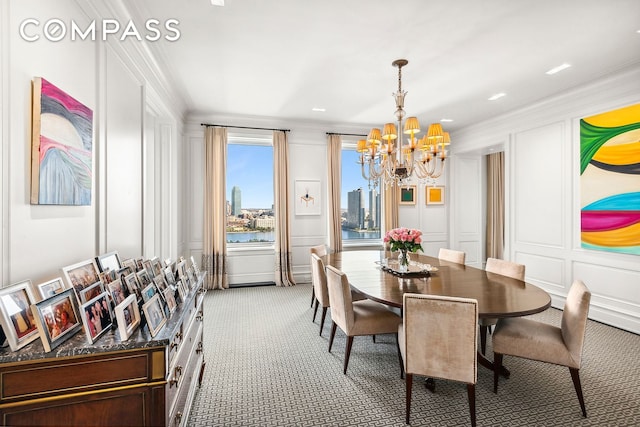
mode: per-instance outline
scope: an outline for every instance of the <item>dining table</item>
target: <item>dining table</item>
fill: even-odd
[[[417,253],[411,253],[409,271],[400,273],[397,258],[397,253],[384,250],[354,250],[331,253],[322,257],[324,263],[344,272],[353,291],[363,294],[367,298],[402,310],[404,293],[411,293],[468,298],[477,300],[479,318],[499,318],[527,316],[544,311],[552,305],[550,295],[544,290],[530,283],[466,265],[447,261]],[[493,370],[493,363],[478,351],[478,363]],[[500,372],[505,378],[509,376],[509,370],[505,368]]]

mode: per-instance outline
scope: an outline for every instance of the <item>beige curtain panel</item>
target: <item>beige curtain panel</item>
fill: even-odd
[[[273,131],[273,138],[274,162],[274,171],[276,171],[274,178],[274,202],[276,222],[275,257],[276,255],[275,278],[275,282],[277,286],[289,286],[296,285],[292,275],[290,215],[291,214],[290,205],[289,182],[288,151],[288,144],[286,131]]]
[[[329,225],[329,246],[335,252],[342,252],[341,209],[341,168],[342,140],[340,135],[328,135],[328,189]]]
[[[384,195],[384,221],[385,229],[380,231],[383,232],[399,227],[399,214],[398,199],[399,195],[397,186],[393,185],[389,185],[382,183]]]
[[[487,258],[495,258],[502,259],[504,248],[504,211],[505,207],[504,194],[505,189],[504,180],[504,151],[487,155],[487,217],[486,240],[486,254]]]
[[[204,228],[202,262],[203,268],[207,273],[205,285],[206,289],[225,289],[229,287],[227,273],[226,246],[226,168],[227,146],[227,128],[211,127],[205,127],[205,171],[204,194]]]

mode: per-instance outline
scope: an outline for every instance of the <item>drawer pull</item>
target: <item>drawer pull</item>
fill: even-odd
[[[176,332],[175,339],[178,340],[182,340],[183,335],[182,332],[178,332],[177,334]]]
[[[174,425],[179,425],[181,421],[183,415],[182,412],[177,412],[174,419],[175,419]]]
[[[172,342],[170,345],[170,350],[173,350],[174,348],[179,346],[179,344],[175,342]]]
[[[201,340],[198,344],[198,345],[195,351],[196,351],[197,354],[199,354],[203,352],[203,344]]]
[[[169,381],[170,388],[177,384],[178,383],[182,373],[183,368],[179,365],[174,368],[174,374],[173,378]]]
[[[203,312],[201,309],[198,313],[197,317],[196,315],[196,320],[201,321],[203,320]]]

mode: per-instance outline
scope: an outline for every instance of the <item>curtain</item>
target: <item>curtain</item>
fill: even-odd
[[[504,152],[493,153],[487,156],[487,217],[486,240],[486,253],[487,257],[502,259],[504,246]]]
[[[277,286],[291,286],[296,284],[292,276],[290,214],[289,175],[287,134],[283,131],[273,131],[274,169],[275,173],[274,180],[274,203],[276,222],[275,254],[276,258],[275,275],[275,282]]]
[[[340,135],[328,135],[328,189],[329,223],[329,247],[335,252],[341,252],[343,248],[342,245],[342,231],[341,227],[342,223],[341,212],[341,167],[342,141]]]
[[[227,146],[227,128],[211,127],[207,126],[205,130],[205,171],[204,194],[204,228],[202,262],[203,268],[207,273],[205,285],[206,289],[224,289],[228,288],[226,249],[226,168]]]
[[[399,227],[399,210],[398,206],[399,190],[396,185],[381,184],[383,185],[384,199],[384,221],[385,229],[380,231],[385,232],[395,228]]]

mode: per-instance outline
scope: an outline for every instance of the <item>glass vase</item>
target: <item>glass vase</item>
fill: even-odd
[[[398,266],[399,272],[404,273],[408,272],[409,262],[409,255],[406,249],[400,249],[398,256]]]

